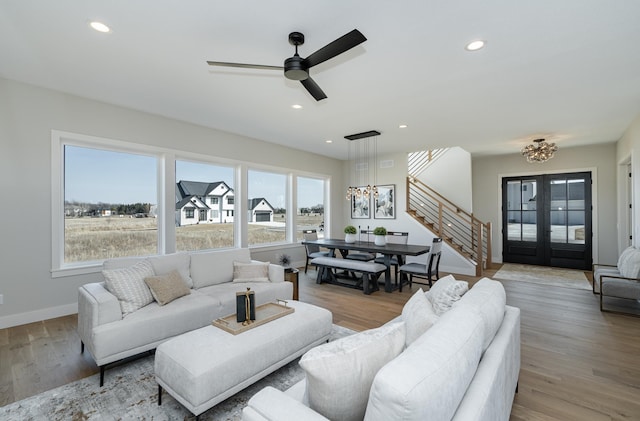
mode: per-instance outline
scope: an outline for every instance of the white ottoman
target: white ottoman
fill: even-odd
[[[328,310],[298,301],[290,301],[288,305],[295,308],[295,312],[237,335],[232,334],[213,326],[209,326],[186,333],[165,342],[158,346],[155,355],[155,374],[159,387],[159,404],[163,388],[190,411],[197,416],[205,411],[302,355],[308,350],[328,340],[332,327],[332,314]]]

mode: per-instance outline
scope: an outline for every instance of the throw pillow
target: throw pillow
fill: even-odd
[[[404,321],[406,329],[406,338],[405,343],[407,347],[416,339],[429,329],[439,318],[434,311],[432,305],[424,293],[420,288],[407,302],[404,306],[402,312],[402,320]]]
[[[153,269],[151,264],[146,258],[132,266],[126,268],[106,270],[102,271],[107,289],[119,299],[123,317],[153,302],[153,296],[143,279],[154,275]]]
[[[258,262],[246,263],[234,261],[233,264],[234,268],[233,275],[233,282],[269,282],[269,262]]]
[[[148,257],[150,262],[151,262],[155,275],[163,275],[167,274],[173,270],[177,270],[183,280],[189,288],[193,288],[193,281],[190,275],[190,267],[191,259],[189,253],[174,253],[172,254]]]
[[[465,292],[468,291],[468,282],[464,281],[457,281],[451,274],[436,281],[430,289],[430,293],[427,298],[430,300],[436,315],[440,316],[451,308],[454,303],[458,301]]]
[[[310,408],[332,420],[361,421],[364,417],[370,390],[375,376],[382,367],[402,352],[405,342],[405,330],[404,321],[388,324],[376,329],[367,330],[314,348],[307,352],[298,363],[305,370],[307,387],[306,392]]]
[[[176,299],[191,293],[190,289],[180,274],[176,269],[167,274],[145,278],[144,280],[149,288],[154,299],[162,306]]]

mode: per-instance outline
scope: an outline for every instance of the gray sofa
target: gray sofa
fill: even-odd
[[[364,406],[361,413],[367,421],[414,420],[505,421],[509,419],[520,371],[520,310],[506,305],[506,294],[501,283],[485,278],[477,283],[467,292],[427,330],[374,373],[371,388],[364,391]],[[310,388],[319,381],[316,377],[309,381],[308,377],[284,392],[271,387],[265,388],[251,398],[243,412],[243,421],[328,420],[324,416],[310,408]],[[356,402],[357,388],[353,388],[332,402]],[[410,332],[408,321],[401,316],[379,329],[384,329],[387,325],[404,323],[406,332]],[[341,374],[346,378],[362,373],[363,362],[353,373]],[[369,356],[377,356],[384,348],[378,347]],[[335,389],[339,383],[331,379],[330,383]]]
[[[82,349],[87,348],[101,369],[100,384],[103,385],[105,365],[154,349],[161,343],[175,336],[209,325],[214,319],[236,313],[236,292],[245,291],[248,286],[255,292],[256,306],[279,299],[292,300],[293,289],[292,284],[284,281],[284,267],[270,263],[268,270],[268,282],[233,282],[234,262],[252,263],[249,248],[203,252],[181,253],[143,258],[124,258],[105,261],[102,270],[110,270],[131,267],[144,260],[149,260],[155,275],[162,275],[176,269],[191,288],[190,293],[162,306],[155,301],[135,311],[124,316],[119,299],[106,288],[105,282],[85,284],[79,288],[78,305],[78,331],[82,344]]]

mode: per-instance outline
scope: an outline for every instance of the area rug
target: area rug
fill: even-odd
[[[569,288],[591,290],[592,286],[585,276],[584,271],[529,265],[505,263],[494,276],[495,279],[511,280]]]
[[[75,421],[104,420],[190,420],[195,418],[191,413],[167,393],[163,393],[161,406],[157,405],[158,388],[153,372],[154,356],[148,356],[132,362],[108,369],[105,378],[105,385],[100,389],[98,374],[5,406],[0,408],[0,420],[7,421],[44,420]],[[200,420],[241,420],[242,410],[252,396],[266,386],[271,386],[284,391],[305,377],[297,359],[200,415]],[[351,330],[334,324],[330,341],[355,333]]]

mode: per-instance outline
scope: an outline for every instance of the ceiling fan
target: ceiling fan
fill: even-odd
[[[208,65],[215,66],[277,70],[284,70],[285,77],[292,80],[299,80],[309,93],[318,101],[327,98],[326,94],[322,90],[309,75],[310,68],[333,58],[366,41],[364,35],[356,29],[348,33],[328,44],[305,58],[300,57],[298,53],[298,46],[304,45],[304,35],[299,32],[293,32],[289,34],[289,43],[295,46],[295,55],[284,60],[284,66],[278,66],[211,61],[207,61]]]

